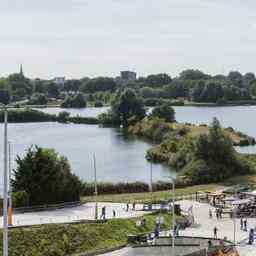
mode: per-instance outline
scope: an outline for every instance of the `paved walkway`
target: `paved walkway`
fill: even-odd
[[[256,245],[251,245],[253,246],[247,244],[248,240],[248,232],[240,230],[240,222],[237,218],[235,222],[227,216],[224,216],[221,220],[217,220],[215,216],[211,219],[209,219],[209,205],[207,204],[197,202],[193,201],[185,200],[178,202],[183,210],[188,210],[193,204],[193,214],[195,218],[196,225],[192,227],[180,231],[180,235],[183,236],[213,237],[213,228],[216,226],[218,229],[218,238],[222,238],[227,237],[228,240],[233,241],[234,239],[234,226],[236,230],[236,234],[235,238],[237,243],[239,244],[237,248],[241,256],[251,256],[256,255]],[[114,252],[103,254],[105,256],[130,256],[134,254],[131,248],[125,248]],[[248,229],[256,227],[256,219],[248,219]],[[214,213],[214,209],[212,208],[212,209]]]
[[[80,206],[50,211],[45,211],[29,213],[21,213],[13,215],[13,226],[37,225],[39,224],[62,223],[72,222],[84,220],[94,220],[95,214],[95,203],[87,203]],[[106,206],[106,215],[107,219],[113,218],[113,210],[117,211],[116,212],[116,218],[127,218],[141,216],[147,212],[142,212],[142,205],[137,204],[135,211],[132,210],[126,211],[126,204],[118,203],[98,203],[98,215],[100,219],[101,210],[103,206]],[[3,225],[3,219],[4,218],[0,217],[0,227],[4,226]]]

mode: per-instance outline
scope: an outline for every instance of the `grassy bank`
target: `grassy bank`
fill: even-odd
[[[100,195],[98,196],[98,200],[102,202],[141,202],[156,201],[164,199],[167,199],[171,197],[171,193],[169,189],[165,191],[159,191],[151,193],[152,192],[136,193],[114,194],[104,195]],[[202,192],[211,191],[215,191],[223,187],[219,184],[208,184],[206,185],[197,185],[184,188],[177,188],[175,192],[177,196],[193,194],[200,191]],[[82,201],[86,202],[95,201],[95,197],[93,196],[84,196],[83,198],[82,196]]]
[[[156,215],[145,215],[146,223],[145,227],[136,227],[136,221],[142,218],[126,219],[122,219],[110,220],[105,223],[92,223],[66,224],[46,225],[28,228],[22,228],[12,229],[9,234],[9,256],[57,256],[72,255],[82,253],[96,252],[99,251],[113,248],[127,244],[127,234],[138,234],[151,232],[154,228]],[[164,223],[162,226],[163,229],[170,227],[171,221],[171,216],[168,214],[161,214],[164,218]],[[2,242],[0,245],[0,250],[2,250]],[[2,232],[0,238],[2,240]]]

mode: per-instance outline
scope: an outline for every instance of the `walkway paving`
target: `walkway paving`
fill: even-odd
[[[21,213],[13,215],[13,226],[18,226],[35,225],[42,224],[59,223],[63,223],[79,221],[84,220],[94,220],[95,212],[95,203],[87,203],[80,206],[69,208],[62,209],[51,211],[45,211],[29,213]],[[136,217],[141,216],[147,212],[142,211],[142,205],[137,204],[135,211],[132,210],[126,211],[126,204],[118,203],[98,203],[98,216],[100,219],[101,209],[104,206],[106,206],[106,215],[107,219],[113,218],[113,210],[117,211],[116,212],[116,218],[125,218]],[[4,218],[0,217],[0,227],[4,226],[3,225],[3,219]]]
[[[181,209],[188,210],[193,205],[193,214],[195,218],[196,225],[192,227],[180,231],[180,235],[183,236],[213,237],[213,228],[216,226],[218,229],[218,238],[222,238],[227,237],[228,240],[233,241],[234,239],[234,228],[236,229],[235,238],[237,244],[238,242],[238,250],[241,256],[249,256],[256,255],[256,245],[248,245],[248,232],[240,230],[240,222],[237,218],[235,222],[227,216],[224,216],[221,220],[217,220],[215,216],[211,219],[209,219],[209,205],[207,204],[197,202],[193,201],[185,200],[177,202],[181,205]],[[105,256],[132,256],[133,252],[131,248],[125,248],[114,252],[103,254]],[[256,227],[256,219],[248,219],[248,229]],[[214,209],[212,208],[212,209],[214,213]]]

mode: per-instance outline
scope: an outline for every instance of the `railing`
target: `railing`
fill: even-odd
[[[12,210],[16,213],[36,212],[39,211],[45,211],[45,210],[49,211],[53,210],[52,211],[59,209],[75,207],[81,205],[81,203],[80,201],[76,201],[74,202],[68,202],[56,204],[48,204],[35,206],[21,207],[15,208]]]

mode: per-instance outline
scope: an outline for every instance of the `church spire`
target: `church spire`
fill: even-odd
[[[21,63],[20,68],[20,75],[23,76],[24,76],[23,71],[23,67]]]

